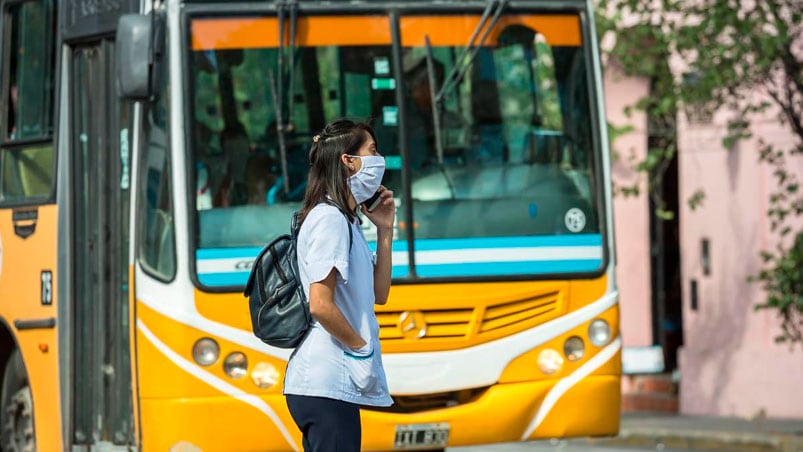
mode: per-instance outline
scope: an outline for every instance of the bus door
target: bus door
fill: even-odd
[[[69,114],[73,182],[72,193],[74,254],[72,260],[75,290],[72,298],[73,328],[72,358],[73,362],[72,389],[71,442],[75,446],[121,445],[134,444],[131,384],[131,368],[129,340],[129,291],[128,256],[129,244],[130,164],[128,140],[128,106],[119,101],[114,88],[114,42],[104,39],[96,42],[72,47],[69,54],[70,90]]]

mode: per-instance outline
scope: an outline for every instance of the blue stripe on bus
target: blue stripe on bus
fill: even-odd
[[[247,282],[250,272],[221,272],[217,273],[198,273],[198,281],[205,286],[210,287],[215,287],[244,286]],[[409,275],[409,267],[405,265],[403,266],[392,266],[392,278],[401,278]]]
[[[229,272],[225,273],[198,273],[198,281],[205,286],[210,287],[239,286],[245,286],[249,276],[249,272]]]
[[[394,240],[392,243],[392,252],[403,252],[408,250],[408,242],[405,240]],[[376,252],[376,241],[368,241],[367,243],[369,248],[372,252]]]
[[[490,248],[508,248],[560,246],[572,247],[587,246],[602,246],[602,238],[600,234],[580,234],[574,235],[532,236],[498,237],[456,238],[423,239],[415,240],[415,251]]]
[[[196,259],[201,260],[221,259],[230,258],[255,258],[263,248],[261,247],[239,247],[235,248],[212,248],[196,249]]]
[[[407,265],[394,265],[392,266],[391,277],[394,278],[400,278],[409,276],[409,266]]]
[[[419,276],[426,277],[473,276],[492,276],[528,274],[578,273],[595,271],[601,268],[602,263],[601,259],[582,259],[578,260],[542,261],[504,262],[471,263],[416,265],[416,272]]]

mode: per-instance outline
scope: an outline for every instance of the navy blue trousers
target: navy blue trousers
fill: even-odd
[[[293,395],[286,395],[286,401],[290,412],[296,424],[303,435],[302,444],[305,452],[359,452],[361,447],[361,432],[360,413],[358,405],[352,403],[320,397]]]

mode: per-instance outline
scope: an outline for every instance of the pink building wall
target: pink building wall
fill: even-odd
[[[628,162],[631,156],[643,161],[647,151],[647,117],[642,111],[634,111],[630,118],[624,114],[625,107],[633,105],[650,91],[648,81],[644,79],[624,77],[613,63],[605,66],[604,86],[607,118],[609,123],[617,127],[631,125],[634,130],[619,137],[613,142],[612,176],[615,187],[639,182],[642,192],[638,197],[626,197],[615,193],[613,204],[617,262],[616,278],[620,293],[620,313],[623,342],[625,347],[652,345],[650,262],[649,205],[647,198],[643,191],[646,187],[645,177],[632,171]]]
[[[772,113],[754,125],[754,139],[740,143],[729,151],[721,145],[729,112],[717,114],[710,125],[687,124],[680,114],[679,135],[681,222],[681,254],[683,285],[684,345],[680,352],[680,409],[681,413],[747,417],[759,416],[780,417],[803,417],[803,349],[777,344],[772,340],[779,332],[779,321],[772,311],[754,311],[753,306],[764,299],[759,285],[746,282],[749,275],[756,275],[760,267],[759,250],[772,248],[778,240],[770,231],[766,213],[769,196],[775,189],[770,166],[758,162],[758,137],[783,147],[793,142],[790,132],[782,127]],[[711,273],[704,276],[701,258],[701,241],[704,237],[710,240]],[[692,212],[686,201],[699,188],[705,192],[704,204]],[[696,280],[698,287],[698,310],[691,310],[690,280]],[[803,177],[803,159],[787,160],[787,167]]]

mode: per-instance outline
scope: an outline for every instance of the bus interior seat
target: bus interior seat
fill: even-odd
[[[558,164],[562,161],[563,141],[563,133],[543,130],[534,130],[524,136],[524,146],[526,158],[523,160],[529,164],[538,164],[549,165]]]

